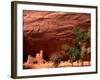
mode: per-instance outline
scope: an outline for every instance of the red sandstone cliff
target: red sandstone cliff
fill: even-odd
[[[61,45],[66,43],[70,45],[72,45],[73,39],[74,37],[72,31],[73,28],[76,27],[80,26],[82,30],[86,31],[91,26],[90,23],[91,18],[90,14],[84,13],[76,13],[54,12],[32,11],[24,11],[23,17],[24,33],[24,51],[31,51],[33,49],[37,51],[39,51],[41,48],[44,52],[44,55],[48,55],[56,51],[60,51],[61,49]]]

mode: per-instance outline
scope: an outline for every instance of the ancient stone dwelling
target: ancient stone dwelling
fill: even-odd
[[[46,61],[43,59],[43,50],[40,50],[40,52],[35,54],[37,55],[34,57],[30,55],[28,55],[28,58],[27,63],[30,64],[42,64]]]

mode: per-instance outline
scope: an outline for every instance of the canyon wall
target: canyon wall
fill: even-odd
[[[90,29],[91,23],[91,15],[87,13],[79,13],[63,12],[57,12],[41,11],[32,11],[24,10],[23,13],[23,32],[24,34],[23,39],[24,45],[23,43],[24,48],[25,49],[23,49],[25,53],[29,53],[33,51],[31,50],[34,50],[38,52],[43,49],[44,55],[49,56],[53,53],[57,51],[59,52],[61,51],[61,47],[63,44],[67,44],[71,46],[73,45],[73,40],[74,38],[72,30],[74,28],[79,27],[84,31],[88,31],[86,30]]]

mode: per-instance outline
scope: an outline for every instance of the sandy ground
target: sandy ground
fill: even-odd
[[[32,64],[24,63],[24,66],[23,64],[24,68],[28,69],[27,68],[31,69],[29,68],[31,68],[35,69],[33,68],[37,69],[35,68],[52,68],[53,67],[53,63],[51,62],[47,62],[43,64]],[[58,66],[59,67],[72,67],[72,64],[70,62],[66,61],[62,61]],[[80,67],[81,66],[81,62],[77,63],[78,62],[74,62],[73,65],[73,67],[77,67],[75,66]],[[84,61],[83,64],[84,62],[84,66],[90,66],[90,62],[88,61]]]

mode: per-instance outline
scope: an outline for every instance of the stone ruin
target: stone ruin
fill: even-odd
[[[43,58],[43,50],[39,50],[41,51],[38,53],[37,52],[35,57],[33,57],[29,55],[28,54],[28,58],[27,63],[32,64],[36,64],[34,63],[38,64],[42,64],[46,62]]]

